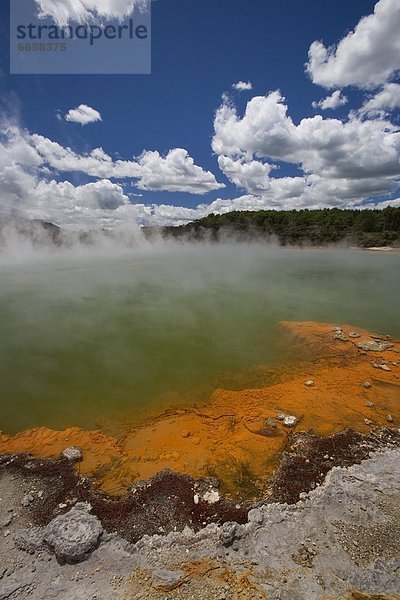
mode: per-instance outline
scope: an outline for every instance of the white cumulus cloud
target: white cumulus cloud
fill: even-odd
[[[384,86],[382,90],[367,100],[359,111],[361,114],[372,115],[377,115],[392,111],[400,107],[400,84],[390,83]]]
[[[89,106],[84,104],[82,104],[77,107],[68,111],[65,116],[65,121],[76,123],[78,123],[83,126],[88,124],[102,120],[101,114],[96,110]]]
[[[148,205],[141,203],[132,203],[129,198],[138,194],[128,194],[119,180],[133,179],[135,187],[145,190],[174,191],[200,194],[225,186],[216,182],[214,175],[198,166],[184,149],[173,149],[164,156],[157,152],[145,151],[136,159],[131,161],[113,160],[103,149],[98,148],[85,155],[76,153],[71,149],[38,134],[32,134],[16,124],[4,124],[0,129],[0,213],[5,214],[14,214],[33,219],[43,219],[64,227],[79,229],[89,228],[112,227],[129,223],[152,224],[183,223],[208,213],[205,205],[199,205],[198,210],[164,205]],[[61,178],[63,172],[76,172],[95,178],[94,182],[77,185]]]
[[[50,17],[60,25],[66,25],[70,20],[84,22],[92,21],[102,17],[109,18],[117,18],[121,20],[132,13],[135,9],[142,10],[149,6],[151,0],[35,0],[40,18]]]
[[[321,41],[314,41],[311,45],[309,51],[309,60],[306,66],[308,72],[313,82],[326,88],[352,86],[356,86],[362,89],[374,89],[389,81],[400,69],[400,0],[379,0],[375,6],[373,14],[363,17],[356,26],[354,30],[349,33],[336,45],[327,48]]]
[[[317,101],[313,102],[312,105],[315,109],[320,108],[323,110],[331,109],[335,109],[348,103],[348,98],[342,95],[340,90],[335,90],[332,94],[324,98],[317,102]]]
[[[241,81],[238,82],[232,85],[232,88],[238,91],[249,91],[253,89],[252,83],[249,81],[247,82]]]
[[[202,194],[225,187],[225,185],[217,182],[213,174],[196,165],[185,149],[177,148],[170,150],[164,157],[157,151],[144,151],[136,160],[114,160],[101,148],[96,148],[86,155],[76,153],[71,149],[38,134],[32,134],[31,139],[31,145],[36,149],[45,165],[59,172],[80,172],[92,177],[120,179],[132,178],[137,179],[135,186],[142,190],[181,192],[196,194]]]
[[[218,155],[219,166],[229,179],[252,196],[260,195],[270,207],[291,208],[332,206],[345,207],[349,201],[362,201],[370,197],[393,192],[400,185],[400,129],[383,118],[364,120],[353,117],[344,122],[333,118],[325,119],[320,115],[303,119],[296,125],[288,114],[288,108],[279,91],[274,91],[263,97],[254,97],[248,102],[243,117],[239,116],[234,105],[226,97],[216,113],[214,125],[215,132],[212,144],[214,152]],[[298,169],[299,175],[279,177],[279,168],[283,162]]]
[[[224,184],[216,182],[215,177],[210,171],[205,171],[200,167],[195,164],[193,158],[189,156],[185,149],[177,148],[171,150],[164,158],[158,151],[151,151],[143,152],[138,161],[140,168],[140,176],[137,188],[144,190],[167,190],[179,192],[184,192],[196,194],[201,194],[218,189],[225,188]]]

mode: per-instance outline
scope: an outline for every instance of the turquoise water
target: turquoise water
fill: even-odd
[[[0,430],[11,433],[34,426],[66,427],[72,425],[94,427],[112,422],[136,420],[148,411],[172,405],[204,401],[216,386],[232,386],[235,374],[256,364],[273,365],[287,359],[288,351],[275,326],[281,320],[314,320],[345,323],[399,336],[400,254],[344,250],[295,250],[256,245],[155,245],[128,250],[56,253],[52,256],[32,256],[0,263]]]

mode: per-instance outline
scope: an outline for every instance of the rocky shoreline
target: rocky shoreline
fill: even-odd
[[[305,434],[294,434],[284,454],[269,497],[251,505],[236,505],[220,496],[216,482],[195,479],[167,471],[146,482],[137,485],[122,498],[112,499],[94,489],[90,480],[78,475],[68,460],[37,459],[24,455],[2,457],[0,465],[0,599],[119,600],[154,598],[200,598],[209,599],[260,598],[298,600],[369,597],[350,593],[386,594],[395,599],[400,592],[400,476],[398,469],[400,454],[400,431],[384,428],[366,436],[349,431],[323,439]]]
[[[400,428],[399,341],[350,327],[310,323],[281,323],[282,330],[305,350],[302,364],[278,376],[267,386],[235,391],[217,390],[207,406],[164,414],[129,433],[122,441],[100,432],[33,430],[12,436],[0,435],[0,599],[66,600],[223,599],[321,600],[338,599],[400,599]],[[122,481],[119,496],[107,493]]]

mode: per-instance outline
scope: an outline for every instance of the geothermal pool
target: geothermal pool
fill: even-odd
[[[284,249],[263,245],[228,244],[214,245],[185,245],[159,242],[128,249],[73,250],[48,254],[34,254],[0,259],[0,430],[8,434],[39,425],[60,429],[73,425],[89,428],[101,427],[110,431],[130,425],[149,413],[173,406],[204,402],[216,387],[239,388],[246,385],[246,377],[238,376],[255,365],[283,365],[295,359],[294,351],[275,326],[281,320],[308,320],[347,324],[400,337],[399,299],[400,295],[400,254],[333,249],[315,250]]]

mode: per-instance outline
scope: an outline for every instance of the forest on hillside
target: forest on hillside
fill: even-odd
[[[220,215],[212,214],[199,220],[177,227],[165,227],[160,230],[165,237],[186,238],[193,240],[211,240],[218,241],[231,237],[245,241],[257,239],[276,240],[282,245],[325,245],[341,243],[363,247],[386,246],[400,247],[400,208],[390,206],[382,210],[354,210],[333,208],[331,209],[278,211],[274,210],[248,211],[236,211]],[[150,238],[152,234],[148,231]]]

